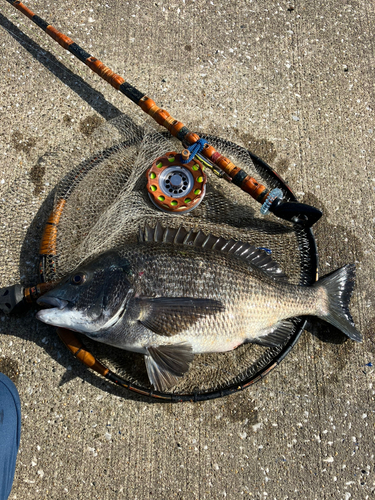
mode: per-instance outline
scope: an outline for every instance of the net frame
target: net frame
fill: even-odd
[[[77,347],[73,349],[69,343],[62,339],[75,356],[109,380],[136,393],[162,400],[171,401],[200,401],[218,398],[240,391],[251,386],[262,379],[276,367],[287,356],[298,340],[306,323],[305,317],[291,319],[291,331],[288,341],[283,345],[266,349],[262,355],[243,373],[239,373],[236,380],[226,386],[183,392],[158,392],[121,375],[114,370],[107,367],[98,354],[92,353],[93,341],[83,340],[83,336],[70,332],[73,343]],[[293,226],[297,237],[301,266],[299,280],[299,285],[310,285],[316,280],[318,263],[318,257],[315,239],[311,228]],[[219,141],[221,146],[249,157],[255,169],[267,182],[270,187],[279,187],[288,201],[297,201],[291,189],[272,167],[263,160],[248,150],[230,141],[218,138],[211,135],[203,135],[204,138],[214,144]],[[117,154],[119,145],[115,144],[90,158],[71,171],[60,183],[61,188],[55,203],[55,207],[62,198],[68,201],[73,192],[79,187],[89,173],[97,167],[112,154]],[[57,263],[55,255],[52,260],[49,255],[44,255],[41,262],[41,281],[53,281]],[[137,127],[130,138],[120,143],[124,150],[135,145],[144,138],[144,129]],[[168,140],[167,135],[156,132],[150,132]],[[90,364],[86,360],[91,356]],[[59,335],[63,336],[60,328]],[[89,344],[88,349],[84,344]]]

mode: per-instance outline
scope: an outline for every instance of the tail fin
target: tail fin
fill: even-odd
[[[349,311],[349,304],[355,281],[355,264],[349,264],[320,279],[314,286],[321,286],[326,290],[328,298],[328,313],[325,315],[319,315],[320,318],[326,321],[339,329],[351,339],[358,342],[362,342],[362,337],[355,327],[353,320]]]

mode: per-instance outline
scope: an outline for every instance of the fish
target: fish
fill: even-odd
[[[138,241],[104,253],[83,264],[67,276],[54,288],[38,299],[38,304],[46,307],[37,312],[37,318],[47,324],[65,328],[82,333],[94,340],[119,348],[143,354],[150,383],[158,391],[164,392],[174,386],[188,370],[195,354],[231,351],[244,343],[250,342],[268,347],[282,345],[289,340],[291,329],[289,319],[299,316],[312,315],[322,319],[339,329],[353,341],[362,342],[362,336],[355,326],[349,310],[349,304],[355,282],[355,264],[348,264],[308,286],[291,284],[277,262],[263,250],[248,243],[191,230],[165,227],[159,223],[153,228],[147,224],[139,233]]]

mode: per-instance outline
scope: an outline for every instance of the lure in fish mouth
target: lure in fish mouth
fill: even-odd
[[[80,332],[97,341],[127,350],[143,353],[150,382],[156,390],[165,391],[176,384],[188,370],[195,353],[227,352],[246,342],[269,346],[281,345],[287,342],[291,331],[289,319],[300,315],[315,315],[338,328],[354,341],[362,341],[361,334],[356,330],[349,311],[349,303],[354,285],[355,265],[347,265],[308,287],[289,284],[278,264],[265,252],[247,243],[185,230],[181,227],[177,229],[165,228],[158,224],[154,229],[148,226],[139,234],[139,242],[99,256],[89,264],[81,266],[38,300],[39,305],[53,306],[37,312],[37,318],[46,323]]]

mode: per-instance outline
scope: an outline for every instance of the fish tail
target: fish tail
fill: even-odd
[[[349,311],[349,304],[355,281],[355,264],[349,264],[324,277],[314,284],[314,287],[323,287],[327,293],[328,305],[326,303],[325,311],[317,314],[322,319],[339,329],[351,339],[358,342],[362,342],[362,337],[355,327],[352,317]]]

